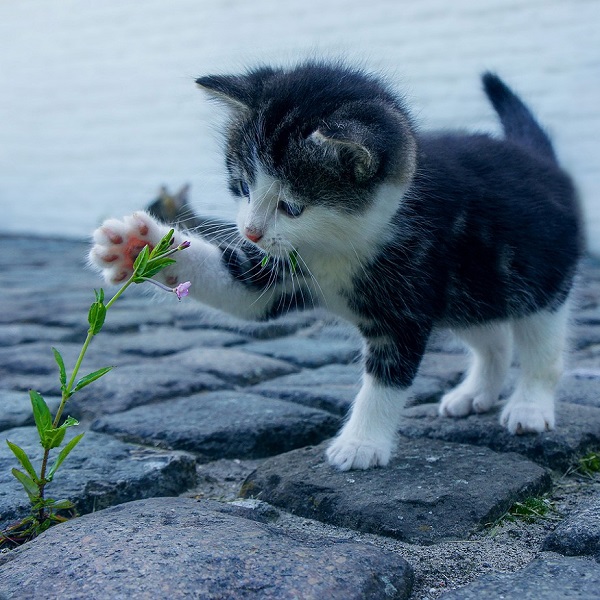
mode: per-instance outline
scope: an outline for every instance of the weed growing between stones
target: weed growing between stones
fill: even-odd
[[[62,355],[56,348],[51,348],[58,367],[61,390],[61,401],[54,418],[43,396],[31,389],[29,393],[40,443],[44,450],[39,474],[26,452],[17,445],[7,440],[7,444],[23,469],[13,468],[11,472],[23,487],[29,499],[31,511],[29,515],[0,534],[0,547],[18,545],[35,537],[56,523],[69,519],[60,512],[71,511],[72,517],[74,506],[69,500],[56,500],[46,496],[46,486],[53,481],[59,467],[83,437],[84,433],[75,436],[62,447],[67,429],[79,424],[77,420],[69,416],[63,421],[62,417],[67,402],[74,394],[107,374],[113,367],[105,367],[78,378],[81,365],[91,341],[102,329],[107,312],[120,296],[133,284],[151,282],[166,291],[175,293],[179,300],[188,294],[190,282],[181,283],[174,288],[170,288],[151,278],[163,269],[176,262],[171,256],[190,246],[187,241],[173,248],[173,229],[152,249],[148,246],[144,247],[134,262],[132,275],[108,302],[104,303],[104,290],[95,291],[95,300],[88,311],[88,333],[70,376],[69,377]],[[58,453],[50,465],[49,460],[52,449]]]
[[[515,502],[505,513],[492,523],[486,524],[491,527],[490,534],[492,537],[496,535],[501,527],[505,524],[520,521],[527,523],[533,523],[539,520],[554,520],[560,518],[558,513],[552,501],[547,496],[537,497],[533,496],[525,499],[521,502]]]
[[[575,470],[582,474],[592,478],[597,475],[600,471],[600,452],[591,451],[584,456],[579,459]]]

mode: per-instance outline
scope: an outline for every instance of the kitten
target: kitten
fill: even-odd
[[[355,324],[365,338],[363,383],[345,425],[326,452],[330,463],[341,470],[386,466],[392,452],[400,413],[434,327],[450,327],[472,348],[473,360],[464,381],[440,400],[439,415],[457,417],[488,411],[497,400],[511,361],[513,340],[520,353],[521,376],[516,388],[501,413],[500,420],[511,433],[540,432],[554,428],[554,389],[561,374],[570,292],[582,246],[579,210],[572,181],[559,167],[550,141],[521,100],[494,74],[483,75],[484,90],[501,118],[505,139],[458,133],[424,134],[417,132],[401,99],[376,77],[340,64],[309,62],[288,70],[262,67],[238,76],[210,76],[197,79],[198,85],[230,108],[231,118],[227,132],[226,163],[231,193],[238,199],[238,241],[220,248],[198,237],[170,270],[166,281],[192,280],[191,294],[201,301],[248,319],[268,319],[294,309],[322,306]],[[133,238],[155,244],[167,229],[142,212],[121,220],[109,220],[95,233],[91,259],[109,282],[120,282],[131,273]],[[190,236],[176,233],[177,243]]]
[[[230,245],[237,233],[237,227],[219,218],[200,216],[196,215],[188,200],[190,184],[186,184],[175,194],[171,194],[166,186],[161,186],[157,198],[148,206],[147,211],[149,215],[166,224],[172,225],[184,230],[192,231],[197,234],[202,235],[206,240],[223,245]]]

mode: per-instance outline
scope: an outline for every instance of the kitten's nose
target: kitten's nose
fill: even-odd
[[[255,243],[256,243],[263,237],[262,233],[255,230],[246,227],[244,232],[246,237],[251,241]]]

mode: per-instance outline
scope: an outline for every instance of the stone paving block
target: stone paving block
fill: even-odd
[[[85,598],[168,598],[173,600],[194,598],[211,599],[236,598],[257,599],[353,600],[408,599],[414,582],[412,568],[398,554],[378,549],[371,545],[349,541],[333,541],[315,536],[289,535],[272,526],[238,516],[231,506],[229,512],[222,512],[218,503],[180,498],[157,498],[129,503],[91,514],[50,529],[35,540],[0,558],[0,596],[10,599],[53,597],[69,600]]]
[[[600,497],[590,498],[588,504],[567,517],[556,528],[544,541],[543,549],[570,556],[581,556],[586,555],[595,557],[600,562]]]
[[[559,384],[557,391],[557,398],[559,402],[567,402],[592,406],[600,408],[600,361],[599,361],[597,370],[575,370],[567,372]]]
[[[237,345],[247,341],[246,337],[230,332],[214,330],[193,330],[181,331],[168,326],[143,326],[140,331],[132,332],[125,335],[112,335],[100,336],[94,342],[94,348],[101,351],[105,349],[118,348],[119,352],[128,356],[132,355],[137,357],[152,358],[166,356],[193,348],[217,347],[227,347]]]
[[[34,425],[31,401],[28,393],[24,391],[19,391],[0,389],[0,430],[10,429],[16,427]],[[44,397],[53,415],[55,414],[60,402],[60,397]]]
[[[313,339],[298,337],[287,337],[273,340],[250,343],[243,347],[244,351],[256,353],[287,361],[301,367],[314,368],[335,363],[345,364],[358,361],[361,355],[361,346],[349,340],[321,339]]]
[[[33,324],[5,324],[0,326],[0,348],[35,342],[47,342],[48,347],[51,345],[56,345],[69,340],[73,330],[69,328],[59,327],[50,327]]]
[[[340,415],[345,415],[360,387],[362,368],[359,364],[350,364],[348,365],[329,365],[315,369],[304,370],[299,373],[279,377],[254,386],[252,390],[264,395],[324,410]]]
[[[543,599],[554,600],[598,600],[600,585],[600,565],[587,559],[548,556],[535,560],[523,569],[515,573],[502,573],[486,575],[469,585],[440,595],[439,600],[539,600]]]
[[[225,389],[232,386],[212,374],[200,371],[195,372],[184,364],[178,364],[174,361],[169,364],[161,364],[157,360],[143,360],[137,364],[120,366],[82,390],[69,402],[70,413],[78,419],[93,419],[105,414],[117,413],[139,406],[151,404],[163,400],[186,396],[199,392]]]
[[[53,482],[47,488],[47,497],[68,499],[74,502],[79,513],[83,514],[132,500],[157,496],[175,496],[192,487],[196,481],[195,459],[192,455],[183,452],[152,449],[125,443],[110,436],[88,431],[58,470]],[[29,510],[24,490],[11,473],[11,469],[19,466],[16,459],[6,444],[2,443],[0,447],[0,529],[25,516]],[[22,427],[6,431],[1,435],[25,450],[38,472],[42,454],[36,429],[32,427]],[[66,439],[82,432],[72,428]],[[50,460],[57,455],[52,453]]]
[[[156,369],[168,369],[175,365],[188,369],[190,373],[206,373],[216,376],[231,385],[248,385],[299,371],[298,367],[282,361],[254,354],[244,352],[238,349],[220,348],[194,348],[174,355],[158,359],[154,363]]]
[[[253,386],[252,390],[264,395],[328,411],[335,414],[344,415],[348,412],[352,402],[360,389],[362,373],[362,366],[357,364],[348,365],[328,365],[314,370],[305,370],[296,374],[281,377]],[[411,395],[406,405],[411,405],[434,402],[440,399],[443,392],[442,383],[437,378],[418,375],[411,388]]]
[[[225,391],[202,394],[138,408],[122,413],[101,418],[91,424],[92,429],[117,436],[129,441],[194,452],[204,461],[226,458],[259,458],[283,452],[306,445],[318,443],[334,434],[340,426],[339,419],[326,412],[278,400],[241,392]]]
[[[464,353],[434,352],[427,352],[424,356],[421,364],[419,368],[419,375],[435,378],[442,382],[447,389],[459,382],[468,366],[469,362],[468,356]]]
[[[470,415],[464,418],[450,418],[437,416],[438,405],[424,405],[406,409],[400,421],[399,430],[401,434],[413,438],[428,438],[488,447],[498,452],[517,452],[538,463],[556,470],[564,471],[570,467],[577,457],[600,445],[600,408],[564,403],[557,404],[556,430],[539,434],[511,435],[499,422],[500,407],[496,407],[486,414]]]
[[[52,350],[52,346],[56,347],[62,355],[69,374],[75,364],[81,350],[85,337],[78,343],[55,343],[41,342],[0,348],[0,375],[14,374],[33,375],[43,375],[55,373],[58,379],[58,369]],[[111,365],[115,366],[136,362],[134,357],[122,355],[116,346],[104,348],[101,352],[92,341],[83,363],[81,375]]]
[[[436,441],[401,438],[396,456],[386,468],[363,471],[338,472],[325,462],[326,444],[294,451],[266,460],[244,482],[241,492],[242,497],[259,499],[298,515],[340,526],[391,537],[412,543],[429,544],[445,540],[463,539],[482,526],[499,518],[514,502],[548,491],[552,480],[545,469],[515,454],[497,454],[488,449]]]

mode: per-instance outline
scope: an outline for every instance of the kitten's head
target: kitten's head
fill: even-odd
[[[400,101],[376,78],[343,65],[310,62],[289,70],[261,67],[238,76],[209,76],[198,79],[196,84],[231,107],[231,119],[227,133],[226,162],[231,192],[240,199],[238,225],[242,234],[272,255],[285,256],[293,248],[300,250],[337,251],[348,247],[349,238],[369,238],[377,235],[377,230],[385,226],[396,211],[415,170],[416,146],[409,119]]]
[[[188,221],[194,218],[193,212],[190,207],[188,199],[190,184],[185,184],[179,191],[174,194],[170,193],[166,186],[161,186],[157,198],[147,207],[147,211],[156,218],[167,224],[175,224],[184,227],[188,227]]]

